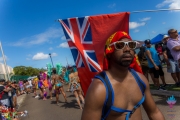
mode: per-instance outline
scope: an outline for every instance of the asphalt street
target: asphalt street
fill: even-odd
[[[66,103],[65,104],[64,99],[61,94],[60,97],[60,104],[61,105],[57,106],[55,101],[55,97],[53,97],[53,100],[47,99],[49,100],[44,101],[41,99],[35,99],[33,96],[33,94],[28,94],[25,99],[21,106],[20,111],[27,110],[29,114],[27,117],[21,117],[21,120],[58,120],[56,119],[63,120],[80,120],[81,116],[82,110],[80,110],[76,102],[75,98],[72,93],[68,92],[65,93],[67,93],[68,101],[70,103]],[[180,116],[180,98],[175,98],[177,102],[176,103],[172,109],[170,109],[166,101],[169,98],[165,96],[153,96],[154,100],[156,103],[158,107],[162,112],[166,119],[167,120],[179,120]],[[148,120],[146,113],[142,106],[142,112],[143,120]],[[171,117],[174,116],[174,118],[173,119],[169,118]]]
[[[28,94],[25,99],[20,108],[21,111],[26,110],[30,113],[29,114],[27,117],[21,117],[21,120],[64,120],[80,120],[81,118],[82,110],[80,110],[76,102],[75,98],[71,92],[66,92],[69,104],[68,102],[68,104],[64,102],[64,99],[62,95],[60,93],[60,104],[61,105],[57,106],[55,101],[55,97],[53,97],[53,100],[47,99],[49,100],[43,101],[44,100],[35,99],[33,96],[33,94]],[[158,107],[162,112],[166,119],[167,120],[180,120],[180,98],[175,98],[177,102],[176,103],[172,109],[170,109],[166,101],[167,101],[168,97],[167,96],[163,96],[153,95],[154,100],[156,103]],[[169,73],[166,72],[166,68],[164,68],[166,82],[171,84],[174,83]],[[142,112],[143,120],[148,120],[148,119],[147,115],[142,106]],[[151,79],[149,82],[152,83]],[[67,89],[65,85],[65,90]]]

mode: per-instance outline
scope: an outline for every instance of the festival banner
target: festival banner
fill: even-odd
[[[94,16],[89,16],[64,19],[65,20],[59,20],[62,26],[64,33],[65,36],[68,42],[68,44],[71,50],[78,72],[79,77],[81,82],[81,86],[84,93],[86,95],[87,90],[92,80],[92,79],[95,75],[103,70],[103,65],[104,53],[105,43],[109,36],[118,31],[124,31],[128,33],[129,33],[129,14],[131,13],[126,12],[122,12],[124,13],[109,14]]]

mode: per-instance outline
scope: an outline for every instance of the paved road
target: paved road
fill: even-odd
[[[81,116],[82,110],[79,109],[74,97],[71,93],[67,92],[66,91],[68,98],[69,104],[64,103],[64,99],[61,94],[60,99],[60,106],[57,106],[55,100],[55,96],[52,101],[49,99],[45,101],[33,98],[33,94],[31,94],[27,95],[25,100],[23,104],[21,106],[20,110],[28,110],[29,114],[29,116],[27,117],[21,118],[21,120],[58,120],[56,119],[63,120],[80,120]],[[170,109],[166,101],[168,98],[165,96],[153,96],[154,99],[159,108],[162,112],[163,114],[166,118],[166,120],[171,120],[169,117],[170,117],[170,113],[171,114],[175,115],[175,118],[173,120],[179,120],[180,116],[180,98],[176,98],[177,102],[173,108],[174,112],[170,112],[169,113]],[[147,116],[143,108],[142,107],[143,119],[144,120],[148,120]]]

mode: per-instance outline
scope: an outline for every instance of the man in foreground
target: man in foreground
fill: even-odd
[[[89,88],[86,96],[84,109],[83,111],[81,120],[130,120],[142,120],[141,110],[139,106],[142,104],[147,113],[149,119],[154,120],[165,120],[162,114],[155,104],[151,95],[149,85],[147,79],[141,73],[137,73],[132,69],[128,69],[134,57],[134,53],[133,51],[136,47],[137,43],[131,40],[130,36],[126,33],[120,31],[110,36],[106,43],[105,52],[108,63],[108,70],[101,73],[95,77]]]

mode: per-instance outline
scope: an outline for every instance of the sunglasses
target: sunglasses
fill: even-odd
[[[124,42],[122,41],[118,41],[116,42],[115,42],[109,45],[110,46],[114,45],[114,46],[116,50],[120,50],[124,48],[126,45],[131,49],[135,49],[138,43],[139,42],[133,41]]]

